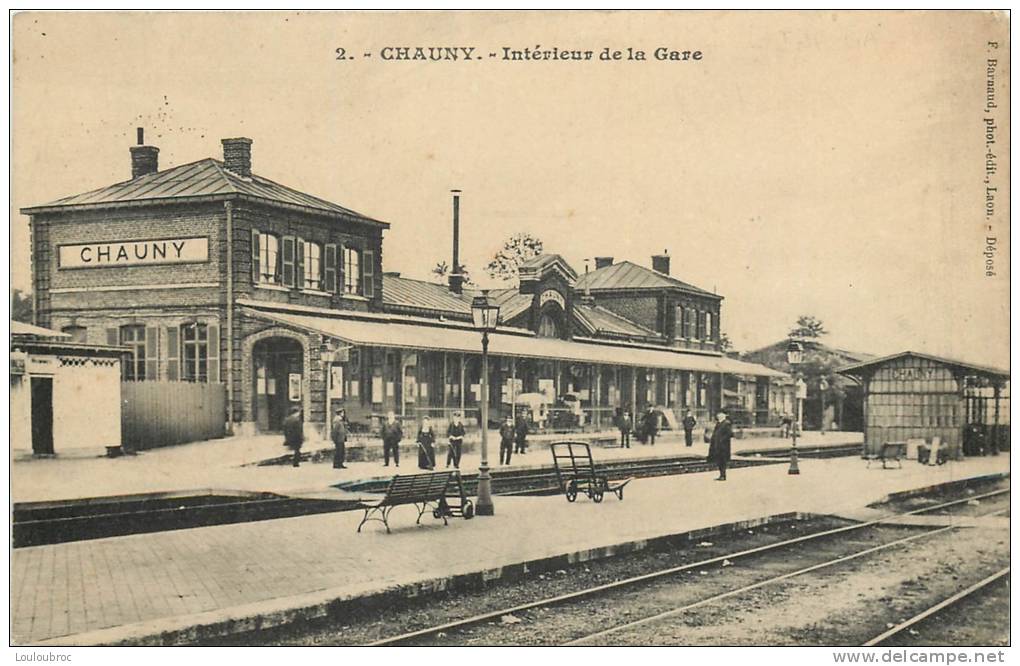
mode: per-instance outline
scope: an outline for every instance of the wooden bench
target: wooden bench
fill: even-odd
[[[607,477],[596,470],[591,454],[590,446],[583,442],[570,441],[553,443],[550,448],[552,453],[560,491],[564,493],[569,502],[574,502],[579,492],[586,494],[593,502],[600,503],[606,492],[612,492],[622,501],[624,487],[633,479],[629,478],[618,482],[610,483]]]
[[[459,472],[454,471],[437,472],[393,477],[383,498],[377,504],[364,508],[365,514],[357,529],[358,533],[367,521],[373,520],[382,522],[389,534],[388,518],[394,508],[403,505],[414,505],[418,510],[417,525],[429,507],[433,507],[433,517],[444,521],[444,525],[448,524],[447,518],[457,516],[469,519],[474,516],[473,502],[466,498]]]
[[[907,446],[906,442],[884,442],[877,453],[865,455],[869,468],[872,461],[879,460],[882,462],[882,468],[886,470],[888,461],[895,460],[902,469],[902,459],[906,456]]]

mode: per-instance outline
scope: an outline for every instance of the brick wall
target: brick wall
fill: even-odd
[[[645,296],[637,296],[633,294],[599,294],[595,295],[596,304],[605,308],[653,331],[660,332],[658,293]]]

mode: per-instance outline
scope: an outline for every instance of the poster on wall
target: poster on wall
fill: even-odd
[[[298,402],[301,400],[302,388],[302,375],[299,373],[289,373],[288,378],[288,399],[292,402]]]
[[[342,399],[344,396],[344,375],[343,366],[333,365],[330,369],[330,399]]]
[[[404,400],[409,403],[414,403],[416,400],[416,393],[417,383],[415,378],[411,377],[406,377],[404,384]]]
[[[380,376],[372,376],[372,404],[383,403],[383,378]]]

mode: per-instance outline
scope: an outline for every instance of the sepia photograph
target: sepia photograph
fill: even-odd
[[[412,647],[411,660],[477,659],[482,653],[424,648],[609,647],[713,648],[713,652],[655,653],[661,661],[780,646],[783,663],[1005,663],[1010,635],[1010,14],[1008,10],[631,10],[59,11],[10,11],[9,238],[9,647],[16,661],[84,661],[87,647],[213,648],[219,660],[244,647]],[[355,653],[301,650],[324,662]],[[109,659],[135,661],[146,654],[110,649]],[[541,656],[556,660],[599,653],[566,651]]]

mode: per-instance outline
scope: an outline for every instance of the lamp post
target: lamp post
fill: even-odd
[[[474,298],[471,305],[474,327],[482,333],[481,406],[481,458],[479,468],[477,495],[475,510],[477,515],[486,516],[494,516],[494,508],[491,496],[491,478],[489,472],[487,442],[488,410],[488,335],[498,326],[500,306],[488,300],[487,290],[483,290],[480,295]]]
[[[788,475],[800,475],[797,450],[797,438],[799,433],[801,414],[801,396],[803,381],[799,376],[798,367],[803,362],[803,347],[797,340],[791,340],[787,348],[787,359],[794,371],[797,380],[795,384],[795,411],[793,427],[791,459]]]

